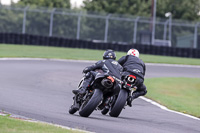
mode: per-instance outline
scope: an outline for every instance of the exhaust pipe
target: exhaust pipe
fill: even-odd
[[[108,89],[109,87],[110,89],[113,85],[113,82],[109,79],[103,79],[101,82],[102,86]]]

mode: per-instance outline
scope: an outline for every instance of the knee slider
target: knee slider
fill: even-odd
[[[144,92],[144,95],[146,95],[147,91],[146,89]]]

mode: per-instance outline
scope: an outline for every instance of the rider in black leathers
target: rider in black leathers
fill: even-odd
[[[136,49],[130,49],[127,53],[127,55],[122,57],[118,60],[118,63],[123,66],[122,80],[126,75],[128,75],[132,74],[132,75],[136,76],[136,84],[137,88],[136,91],[134,91],[132,96],[128,98],[128,100],[127,104],[130,106],[132,106],[132,100],[141,96],[145,95],[147,92],[146,86],[145,86],[143,82],[144,82],[144,78],[146,69],[146,67],[144,63],[139,57],[139,51]]]
[[[95,78],[93,74],[89,71],[95,71],[93,70],[99,69],[103,71],[104,73],[108,73],[110,75],[114,76],[119,79],[121,79],[121,75],[120,75],[123,69],[121,65],[116,61],[115,62],[116,56],[116,55],[114,51],[112,50],[106,50],[103,55],[103,60],[101,60],[95,63],[94,65],[86,67],[83,71],[83,73],[85,73],[84,81],[81,87],[77,90],[73,90],[74,95],[75,94],[79,93],[80,94],[85,94],[86,90],[88,86],[93,80]],[[120,84],[119,87],[121,87]]]

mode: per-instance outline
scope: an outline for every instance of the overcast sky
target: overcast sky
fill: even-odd
[[[75,5],[78,7],[81,5],[83,0],[71,0],[72,6],[76,6]],[[8,5],[12,2],[10,1],[16,2],[20,0],[0,0],[3,5]]]
[[[10,1],[16,2],[19,0],[0,0],[2,4],[8,5],[12,2]]]

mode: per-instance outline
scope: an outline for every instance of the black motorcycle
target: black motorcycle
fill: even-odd
[[[83,95],[76,93],[73,98],[74,101],[69,110],[70,115],[71,114],[73,114],[78,111],[79,111],[79,115],[83,117],[87,117],[96,109],[101,110],[105,108],[106,103],[109,99],[111,97],[118,94],[120,90],[120,84],[119,86],[121,80],[113,76],[107,74],[107,73],[93,72],[92,70],[92,74],[95,75],[95,78],[92,82],[87,88],[86,93]],[[79,82],[78,88],[80,88],[83,82],[84,78]]]
[[[109,115],[113,117],[118,117],[120,114],[122,110],[123,109],[124,109],[127,104],[126,105],[129,96],[132,96],[132,94],[136,89],[137,87],[135,86],[136,82],[136,77],[133,75],[127,75],[123,80],[121,83],[122,83],[122,87],[118,95],[115,95],[109,98],[110,101],[107,102],[107,106],[106,104],[105,107],[102,111],[101,113],[105,115],[106,114],[109,112]]]

